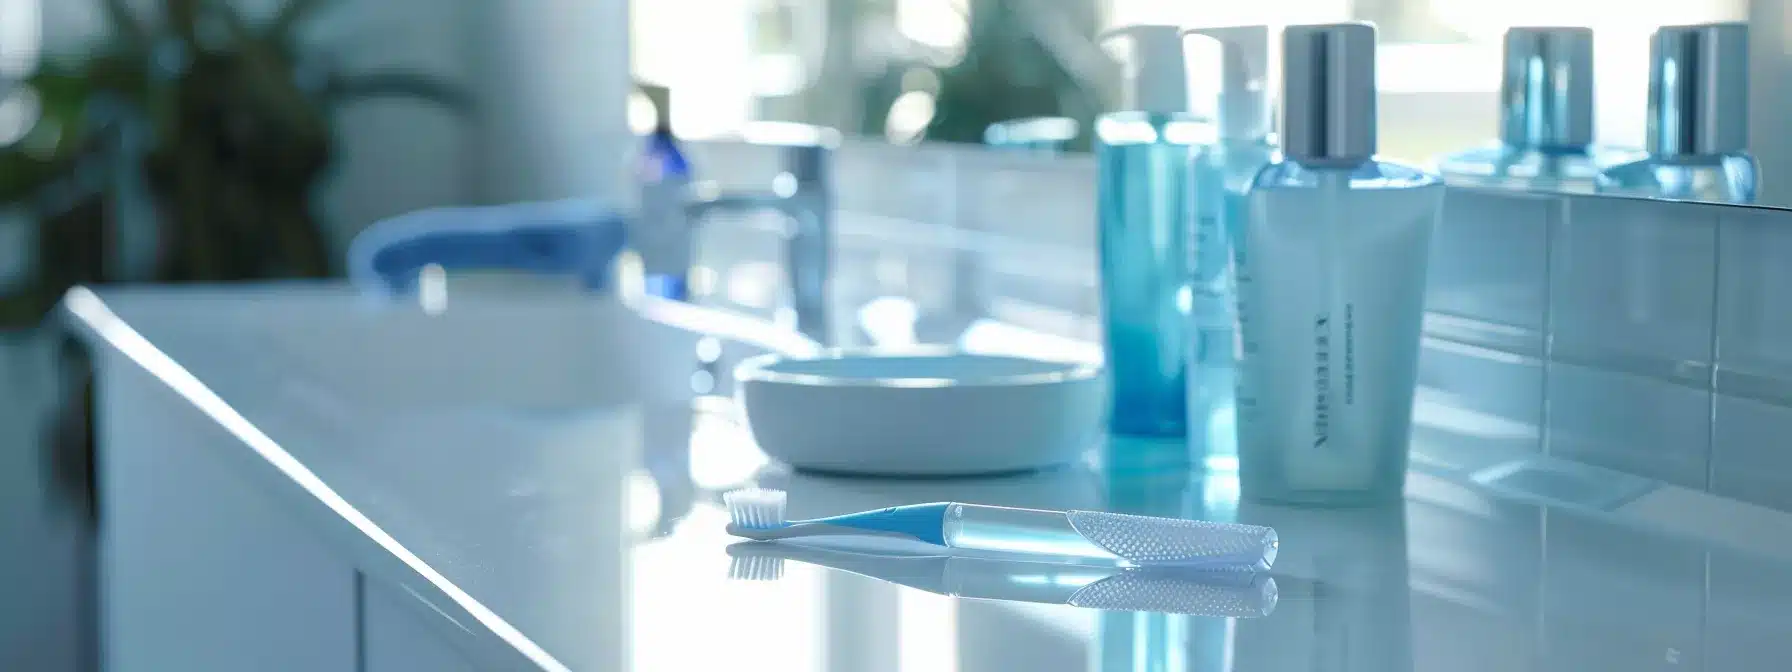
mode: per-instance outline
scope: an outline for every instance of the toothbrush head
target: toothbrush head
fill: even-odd
[[[734,491],[723,494],[723,500],[729,512],[731,522],[727,530],[730,534],[750,538],[763,538],[763,533],[778,530],[788,526],[786,517],[787,495],[785,491],[754,488]]]
[[[775,581],[781,579],[784,573],[784,559],[780,556],[745,553],[735,553],[731,550],[730,564],[728,576],[731,580],[752,581]]]

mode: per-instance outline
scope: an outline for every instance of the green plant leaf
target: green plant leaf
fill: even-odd
[[[128,0],[103,0],[103,5],[109,21],[118,37],[134,50],[143,49],[149,40],[147,29],[137,15],[129,6]]]
[[[433,103],[460,114],[471,114],[475,106],[471,98],[459,88],[441,79],[416,73],[390,72],[371,72],[351,75],[339,75],[332,77],[323,94],[326,104],[341,104],[379,97],[413,99]]]
[[[190,48],[197,48],[201,46],[199,42],[199,24],[204,10],[220,7],[207,0],[163,0],[164,12],[166,16],[166,27],[183,40]]]

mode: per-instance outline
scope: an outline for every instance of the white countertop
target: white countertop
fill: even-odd
[[[242,440],[241,454],[219,456],[284,495],[370,576],[399,585],[440,611],[493,667],[593,670],[1264,670],[1781,670],[1792,649],[1792,516],[1536,456],[1487,455],[1444,441],[1416,446],[1407,501],[1400,508],[1332,511],[1265,506],[1238,500],[1236,476],[1223,471],[1066,469],[1008,478],[916,481],[823,478],[790,474],[765,460],[735,420],[727,400],[623,399],[559,356],[620,346],[592,335],[627,310],[611,301],[562,296],[525,301],[451,303],[444,315],[387,314],[341,288],[299,285],[252,288],[74,293],[67,307],[100,344],[154,375]],[[718,493],[749,482],[787,488],[797,517],[941,500],[1043,508],[1083,508],[1252,522],[1277,526],[1282,540],[1273,607],[1256,618],[1209,617],[951,597],[797,560],[732,560],[734,574],[778,575],[775,580],[734,578]],[[512,345],[504,353],[453,339],[497,325],[521,325],[520,333],[478,336]],[[647,341],[691,353],[670,327],[650,326]],[[684,385],[692,369],[680,365],[643,373]],[[738,334],[739,324],[699,317],[692,324]],[[1420,423],[1461,423],[1420,409]],[[862,573],[910,571],[859,563]],[[761,347],[796,347],[761,337]]]

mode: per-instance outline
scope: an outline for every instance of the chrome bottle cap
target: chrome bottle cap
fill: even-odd
[[[1582,27],[1514,27],[1507,31],[1504,41],[1504,61],[1501,92],[1501,140],[1508,145],[1525,148],[1583,148],[1593,142],[1593,34],[1591,29]]]
[[[1355,165],[1371,159],[1377,149],[1377,119],[1375,66],[1376,30],[1371,23],[1342,23],[1286,27],[1283,34],[1283,113],[1282,136],[1284,152],[1290,158],[1303,164],[1341,166]]]
[[[1739,23],[1662,27],[1652,38],[1646,147],[1650,154],[1660,156],[1716,155],[1747,149],[1748,65],[1747,26]]]

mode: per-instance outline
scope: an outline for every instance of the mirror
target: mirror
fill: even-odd
[[[1099,44],[1098,35],[1121,24],[1168,23],[1190,27],[1293,24],[1348,20],[1374,21],[1379,28],[1380,150],[1387,157],[1453,174],[1453,184],[1588,194],[1603,170],[1635,163],[1609,177],[1608,192],[1729,203],[1780,203],[1757,167],[1778,160],[1778,140],[1747,137],[1750,93],[1774,99],[1779,92],[1748,89],[1748,41],[1771,45],[1785,40],[1770,22],[1724,24],[1657,35],[1659,27],[1746,20],[1749,3],[1737,0],[1490,4],[1476,0],[1315,0],[1257,3],[1078,0],[1044,3],[1009,0],[895,0],[873,3],[813,3],[796,0],[746,0],[723,12],[686,12],[692,0],[634,2],[636,76],[680,90],[702,90],[705,103],[672,113],[678,133],[699,138],[749,120],[797,121],[836,127],[851,135],[897,144],[970,143],[1041,154],[1089,152],[1094,118],[1112,106],[1121,70]],[[1273,93],[1280,64],[1272,39],[1259,86]],[[688,49],[697,34],[731,38],[703,41],[714,48]],[[1660,149],[1655,162],[1636,164],[1644,147]],[[1566,29],[1529,29],[1525,26],[1586,26]],[[1651,98],[1685,105],[1649,105]],[[1755,48],[1755,58],[1778,52]],[[1688,59],[1695,52],[1720,58]]]

